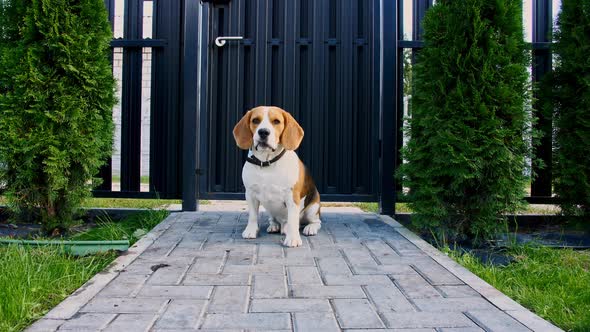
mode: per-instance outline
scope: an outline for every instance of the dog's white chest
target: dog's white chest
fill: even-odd
[[[244,185],[248,194],[257,200],[268,210],[272,212],[279,212],[286,209],[286,202],[293,199],[293,188],[298,179],[299,173],[299,167],[298,158],[295,153],[291,151],[287,151],[283,157],[275,163],[268,167],[262,167],[247,163],[244,166],[242,174]]]

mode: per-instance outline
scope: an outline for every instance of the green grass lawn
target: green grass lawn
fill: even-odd
[[[0,331],[21,331],[35,320],[41,317],[50,309],[60,302],[89,279],[108,265],[117,255],[112,252],[99,255],[77,258],[67,255],[59,247],[29,248],[12,245],[7,247],[0,247],[0,301]]]
[[[140,238],[164,219],[168,216],[169,212],[165,210],[149,210],[151,211],[140,212],[129,216],[120,221],[113,221],[107,216],[98,218],[97,227],[88,230],[80,233],[75,234],[70,237],[71,240],[122,240],[129,239],[131,246]]]
[[[171,204],[180,204],[183,202],[180,200],[168,199],[139,199],[117,198],[90,198],[84,202],[83,206],[87,207],[106,208],[142,208],[149,209],[158,208],[162,207],[165,208]]]
[[[83,203],[83,207],[104,208],[140,208],[144,209],[167,208],[171,204],[182,204],[182,200],[176,199],[140,199],[118,198],[89,198]],[[3,196],[0,196],[0,205],[5,205],[7,202]],[[199,204],[205,205],[210,203],[208,200],[200,200]]]
[[[482,263],[472,255],[466,254],[460,254],[455,251],[446,250],[455,260],[508,296],[559,327],[567,331],[590,331],[590,251],[576,251],[569,249],[558,249],[534,246],[516,246],[509,249],[509,254],[516,260],[508,266],[500,267]]]
[[[0,331],[21,331],[37,319],[41,317],[97,273],[101,271],[115,259],[117,254],[113,252],[83,257],[75,257],[64,253],[63,248],[57,247],[25,247],[12,245],[0,248]],[[78,240],[110,240],[129,239],[132,244],[166,217],[170,212],[163,210],[151,210],[134,214],[118,222],[114,222],[106,217],[97,223],[97,227],[84,232],[72,235],[69,239]]]
[[[545,205],[528,205],[526,209],[518,212],[524,214],[536,214],[551,215],[558,214],[561,212],[557,206]],[[378,213],[378,203],[372,202],[360,202],[355,204],[356,206],[363,210],[367,212],[371,212]],[[413,211],[408,207],[407,203],[396,203],[396,213],[412,213]]]

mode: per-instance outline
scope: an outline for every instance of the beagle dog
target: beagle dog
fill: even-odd
[[[251,239],[256,238],[259,230],[258,221],[259,205],[263,205],[270,215],[267,233],[281,232],[286,235],[283,245],[290,247],[302,246],[302,242],[299,231],[300,224],[306,224],[302,234],[310,236],[316,235],[321,227],[320,212],[320,196],[312,178],[294,150],[298,148],[304,136],[304,131],[293,117],[281,108],[266,106],[261,106],[248,111],[236,125],[233,134],[238,147],[245,150],[249,150],[248,157],[242,171],[242,178],[246,191],[245,195],[249,210],[248,224],[242,234],[242,238]]]

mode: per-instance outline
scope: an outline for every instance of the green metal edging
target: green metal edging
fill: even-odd
[[[76,256],[81,256],[105,252],[112,250],[121,251],[126,251],[130,246],[130,242],[127,240],[101,241],[74,241],[52,240],[27,240],[5,239],[0,239],[0,245],[15,245],[38,246],[54,246],[63,247],[66,252]]]

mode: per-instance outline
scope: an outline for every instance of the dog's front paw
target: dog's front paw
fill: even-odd
[[[321,224],[317,223],[313,223],[308,225],[303,229],[303,234],[307,236],[312,236],[317,234],[321,227]]]
[[[291,236],[287,235],[283,243],[285,245],[283,246],[292,247],[298,247],[302,245],[302,240],[299,234],[295,235],[297,236]]]
[[[255,239],[257,236],[258,231],[258,227],[256,226],[247,226],[244,231],[243,230],[242,237],[245,239]]]

